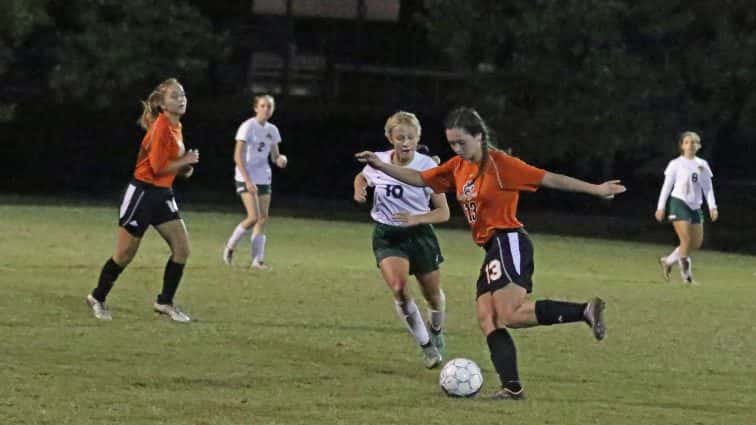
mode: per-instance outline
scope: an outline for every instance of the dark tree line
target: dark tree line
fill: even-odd
[[[373,53],[353,51],[358,66],[383,64],[362,63],[368,58],[395,66],[395,62],[454,72],[465,77],[440,85],[445,91],[436,111],[461,102],[477,106],[498,132],[499,143],[526,157],[538,156],[540,162],[565,164],[581,175],[611,175],[616,168],[631,169],[636,178],[657,175],[675,150],[674,139],[677,132],[690,128],[703,133],[704,155],[712,161],[720,176],[753,178],[756,99],[753,94],[756,41],[756,10],[749,1],[665,0],[443,0],[421,1],[403,1],[400,22],[382,32],[380,41],[366,35],[355,46],[372,46]],[[35,103],[34,112],[61,115],[48,125],[66,125],[74,113],[119,120],[125,108],[132,116],[137,97],[143,97],[160,79],[176,75],[190,88],[195,110],[215,114],[226,96],[239,94],[250,52],[272,43],[256,36],[251,0],[162,2],[148,0],[7,0],[0,2],[0,123],[24,122],[29,114],[19,114],[27,104]],[[389,107],[407,107],[402,95],[406,82],[395,83],[396,90],[384,90],[384,99],[354,91],[370,85],[359,81],[347,92],[355,98],[346,106],[328,100],[327,90],[320,99],[290,103],[287,110],[320,115],[324,127],[338,125],[346,113],[354,123],[384,119]],[[290,43],[347,58],[353,48],[336,48],[348,37],[348,24],[311,21],[279,26]],[[375,101],[375,117],[352,118],[356,107]],[[425,97],[419,86],[414,88],[412,108]],[[247,112],[233,105],[234,118]],[[353,30],[372,31],[371,27],[356,25]],[[207,126],[222,118],[213,117]]]
[[[755,158],[751,142],[756,134],[756,98],[753,93],[756,38],[756,10],[751,2],[743,0],[715,2],[704,0],[521,0],[506,1],[482,0],[465,2],[438,0],[428,2],[427,14],[423,17],[431,43],[446,54],[450,64],[471,73],[470,83],[457,94],[461,99],[479,104],[499,128],[507,129],[502,139],[519,151],[536,152],[542,157],[571,158],[586,167],[601,166],[608,175],[617,159],[647,164],[636,172],[657,172],[664,165],[650,159],[674,153],[674,135],[685,128],[703,132],[705,154],[720,154],[722,163],[745,167],[746,163],[723,156]]]

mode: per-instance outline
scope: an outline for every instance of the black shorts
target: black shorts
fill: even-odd
[[[169,221],[180,219],[178,208],[171,188],[165,188],[154,186],[150,184],[136,180],[132,180],[126,189],[122,199],[119,214],[119,225],[132,235],[141,238],[150,225],[156,226]]]
[[[524,229],[514,229],[512,230],[498,230],[483,247],[486,252],[484,260],[477,283],[477,289],[476,298],[485,293],[491,293],[506,286],[512,282],[526,289],[527,293],[532,293],[532,276],[534,272],[533,245]]]

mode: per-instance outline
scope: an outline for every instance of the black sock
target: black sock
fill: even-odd
[[[164,275],[164,279],[162,293],[158,295],[157,300],[158,304],[172,304],[174,296],[177,290],[180,281],[182,277],[185,264],[177,263],[172,260],[170,257],[166,264]]]
[[[121,272],[123,271],[124,267],[119,266],[111,257],[107,261],[102,268],[97,287],[91,293],[94,298],[101,302],[105,302],[107,296]]]
[[[585,303],[576,303],[560,301],[544,300],[540,300],[535,302],[535,312],[539,325],[547,325],[576,322],[585,320],[583,314],[587,304]]]
[[[516,393],[522,390],[518,375],[516,349],[514,342],[508,332],[505,328],[500,328],[495,330],[487,336],[487,341],[489,348],[492,362],[504,388]]]

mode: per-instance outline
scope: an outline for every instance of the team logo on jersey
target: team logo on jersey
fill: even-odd
[[[271,133],[267,133],[265,137],[268,139],[272,139],[273,137]]]
[[[470,200],[476,196],[474,181],[469,179],[464,185],[461,192],[460,196],[460,200],[466,201]]]

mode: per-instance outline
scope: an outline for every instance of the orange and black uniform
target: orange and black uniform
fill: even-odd
[[[471,229],[474,242],[486,250],[486,257],[482,266],[478,282],[477,295],[487,292],[492,292],[512,282],[524,287],[528,292],[532,291],[532,276],[534,269],[532,245],[516,215],[520,191],[536,191],[546,172],[502,152],[491,150],[482,174],[478,176],[479,164],[465,160],[457,156],[437,167],[421,172],[422,180],[437,193],[449,192],[453,191],[463,209]]]
[[[133,179],[127,188],[122,201],[119,216],[119,225],[135,237],[142,237],[149,225],[157,225],[180,218],[177,205],[175,201],[172,189],[175,173],[161,175],[160,172],[171,162],[184,154],[184,149],[181,123],[175,125],[161,112],[149,128],[142,141],[136,163]]]

